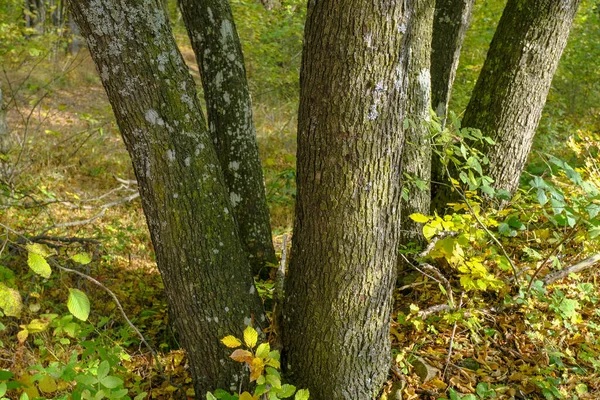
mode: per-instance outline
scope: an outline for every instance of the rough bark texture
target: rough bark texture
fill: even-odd
[[[264,322],[264,315],[237,232],[217,156],[200,110],[193,81],[173,39],[159,0],[72,0],[70,4],[75,18],[87,42],[107,93],[132,162],[139,185],[142,202],[156,254],[157,263],[164,281],[170,313],[188,355],[196,391],[200,399],[208,389],[237,387],[241,378],[241,367],[228,358],[228,351],[218,340],[229,334],[240,334],[246,324]]]
[[[209,127],[224,174],[234,215],[254,273],[258,273],[268,262],[277,263],[272,240],[270,222],[265,193],[263,174],[259,156],[243,57],[241,47],[228,0],[178,0],[199,66],[206,101]]]
[[[408,17],[408,29],[406,35],[406,42],[409,49],[407,64],[408,77],[407,98],[404,104],[406,117],[412,122],[404,132],[405,138],[402,156],[402,166],[404,178],[403,188],[408,189],[408,198],[401,201],[401,225],[400,244],[412,243],[421,244],[425,241],[422,232],[422,224],[414,222],[409,216],[413,213],[429,214],[430,208],[431,149],[429,137],[429,129],[427,124],[430,120],[431,100],[430,56],[431,52],[431,41],[434,7],[434,0],[415,0],[413,4],[415,8]]]
[[[432,39],[431,66],[432,98],[432,105],[437,114],[443,121],[446,117],[448,106],[459,60],[461,49],[471,18],[474,0],[436,0]]]
[[[284,313],[284,364],[295,385],[310,388],[311,400],[370,399],[376,395],[387,376],[390,363],[389,324],[395,278],[399,227],[399,182],[403,116],[400,108],[406,92],[404,61],[402,2],[335,0],[311,0],[308,6],[302,67],[298,132],[297,199],[291,262],[285,288],[286,297]]]
[[[481,148],[490,160],[490,166],[483,172],[495,179],[494,188],[514,192],[518,187],[520,175],[525,164],[553,76],[568,38],[570,28],[580,0],[509,0],[504,11],[493,39],[486,59],[463,119],[462,126],[480,129],[484,135],[493,138],[497,145]],[[445,187],[439,187],[434,194],[433,203],[438,211],[448,202],[457,198]]]

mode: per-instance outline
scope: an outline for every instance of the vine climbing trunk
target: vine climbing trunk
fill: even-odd
[[[170,313],[187,353],[197,397],[204,397],[206,390],[239,388],[241,378],[239,366],[228,358],[228,351],[218,340],[231,333],[240,335],[245,325],[253,322],[259,325],[265,321],[260,300],[256,292],[248,264],[238,237],[228,193],[210,135],[205,126],[193,81],[174,40],[159,0],[70,0],[72,12],[86,40],[112,107],[136,174],[143,206],[155,251],[157,263],[163,279]]]
[[[495,140],[496,144],[479,147],[488,158],[489,164],[483,173],[494,179],[493,187],[513,192],[517,189],[520,176],[528,156],[552,79],[568,38],[569,32],[580,0],[509,0],[504,11],[489,49],[488,54],[463,118],[462,126],[480,129],[483,134]],[[458,198],[448,188],[440,186],[435,192],[433,202],[439,212],[447,202]]]
[[[406,42],[409,49],[407,60],[408,83],[406,100],[404,104],[407,121],[404,134],[405,138],[402,155],[403,185],[403,198],[401,202],[401,223],[400,244],[407,244],[411,242],[420,245],[425,241],[422,231],[422,224],[417,223],[410,218],[410,214],[417,213],[428,215],[430,211],[430,196],[431,160],[432,152],[429,135],[429,126],[431,107],[431,83],[430,68],[431,42],[434,8],[434,0],[415,0],[413,3],[414,9],[408,17],[406,36]]]
[[[379,392],[389,370],[390,360],[389,326],[399,238],[400,170],[403,116],[401,107],[406,91],[403,36],[404,31],[402,2],[345,0],[310,0],[308,5],[301,73],[297,166],[297,198],[291,261],[285,286],[284,325],[284,365],[296,386],[310,388],[311,398],[316,400],[371,399]]]
[[[252,115],[252,108],[240,42],[235,26],[230,6],[228,0],[178,0],[184,20],[200,70],[206,104],[209,129],[213,138],[228,190],[233,213],[239,229],[239,233],[254,273],[259,273],[267,263],[277,263],[272,240],[269,216],[266,200],[263,174],[258,149]]]

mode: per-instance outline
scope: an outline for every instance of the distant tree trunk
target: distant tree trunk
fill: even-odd
[[[255,289],[249,267],[238,236],[227,191],[213,144],[201,113],[193,80],[178,50],[159,0],[141,2],[133,0],[70,0],[72,12],[85,37],[107,93],[125,143],[130,154],[139,186],[143,206],[163,281],[171,315],[188,356],[197,397],[203,398],[207,390],[237,388],[241,378],[240,366],[229,359],[227,349],[218,340],[229,334],[240,335],[245,325],[253,322],[259,325],[265,321],[260,300]]]
[[[462,46],[471,18],[474,0],[436,0],[433,27],[431,61],[432,103],[438,117],[445,121],[448,106],[459,60]]]
[[[10,134],[8,126],[6,122],[6,110],[3,101],[2,89],[0,87],[0,154],[7,154],[9,150],[9,134]]]
[[[372,399],[380,389],[389,372],[390,358],[389,328],[399,235],[400,173],[403,116],[401,106],[406,92],[403,37],[404,30],[402,2],[322,0],[308,2],[302,63],[298,130],[297,197],[291,262],[285,287],[284,330],[284,364],[296,385],[310,388],[311,400]]]
[[[250,263],[255,274],[265,267],[266,262],[277,263],[272,239],[269,215],[266,199],[263,174],[261,166],[252,115],[252,109],[241,47],[228,0],[178,0],[199,67],[206,100],[209,128],[213,138],[229,192],[230,201]]]
[[[429,137],[429,128],[427,124],[430,120],[431,104],[431,89],[430,62],[432,29],[434,10],[434,0],[414,0],[415,9],[409,17],[406,38],[407,45],[410,49],[407,62],[408,80],[407,98],[405,102],[406,116],[410,121],[409,127],[405,131],[405,140],[402,157],[403,181],[403,190],[408,190],[408,198],[401,201],[401,223],[400,244],[406,244],[412,242],[419,245],[424,243],[421,224],[415,222],[408,217],[414,213],[429,214],[430,210],[431,149]]]
[[[486,146],[481,149],[490,160],[490,166],[483,172],[495,180],[494,187],[514,192],[518,187],[519,179],[527,158],[553,76],[568,38],[570,28],[580,0],[509,0],[504,11],[489,49],[488,54],[462,121],[462,126],[480,129],[484,135],[493,138],[497,144],[493,146]],[[449,201],[457,199],[447,187],[440,187],[435,194],[434,203],[439,211]]]
[[[436,0],[432,39],[431,66],[432,100],[432,106],[442,123],[442,127],[445,126],[450,98],[462,47],[470,22],[475,0]],[[438,182],[446,182],[446,175],[438,154],[433,151],[431,165],[432,192],[435,201],[435,193],[438,189]],[[433,204],[432,211],[436,209],[437,205]]]
[[[68,49],[69,53],[73,55],[78,53],[81,47],[80,30],[71,13],[68,13],[68,25],[71,36],[68,45]]]

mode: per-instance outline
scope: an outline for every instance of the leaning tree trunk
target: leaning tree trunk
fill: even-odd
[[[188,356],[197,396],[202,398],[208,389],[239,387],[241,376],[241,368],[228,358],[228,351],[218,340],[229,334],[239,334],[246,324],[265,322],[262,308],[237,232],[218,159],[201,113],[194,84],[172,35],[159,0],[103,0],[70,0],[73,14],[85,37],[107,93],[125,143],[130,154],[139,185],[142,202],[164,284],[171,315]]]
[[[302,61],[298,135],[297,174],[297,199],[291,262],[285,287],[284,328],[284,364],[296,385],[309,388],[314,400],[371,399],[379,391],[389,371],[390,359],[389,324],[395,278],[399,227],[400,160],[402,143],[402,120],[401,105],[406,92],[403,37],[404,30],[402,2],[375,1],[309,0]]]
[[[525,165],[553,76],[568,38],[570,28],[580,0],[509,0],[504,11],[489,49],[487,57],[464,115],[462,126],[480,129],[484,135],[496,140],[496,145],[481,147],[491,163],[484,173],[494,179],[493,187],[514,192],[518,187],[520,175]],[[457,199],[446,187],[439,187],[434,201],[439,210],[447,201]]]
[[[206,100],[209,129],[212,135],[228,189],[234,216],[239,228],[240,235],[254,273],[258,273],[268,262],[276,263],[264,185],[264,179],[257,146],[255,129],[253,124],[252,109],[241,47],[228,0],[178,0],[199,67]]]
[[[430,62],[432,29],[434,10],[434,0],[414,0],[415,9],[408,18],[406,42],[409,49],[407,62],[408,80],[407,98],[404,104],[406,118],[410,121],[405,132],[405,141],[402,154],[403,188],[406,197],[401,200],[401,223],[400,244],[406,244],[412,242],[421,246],[425,241],[422,231],[422,225],[410,219],[410,214],[417,213],[428,215],[430,210],[431,147],[428,124],[430,120],[431,100],[431,91]]]
[[[448,106],[459,60],[461,49],[471,18],[474,0],[436,0],[432,39],[431,66],[432,100],[432,104],[438,117],[445,121]]]

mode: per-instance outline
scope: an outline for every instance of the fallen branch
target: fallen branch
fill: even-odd
[[[580,272],[588,268],[593,266],[600,261],[600,254],[596,254],[578,263],[565,268],[563,270],[547,275],[542,280],[545,286],[553,283],[558,280],[562,279],[566,277],[570,274]]]

